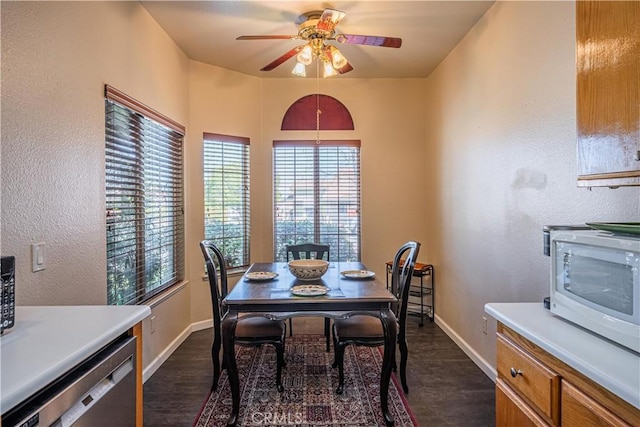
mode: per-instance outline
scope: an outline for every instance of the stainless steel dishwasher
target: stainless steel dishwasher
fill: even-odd
[[[136,338],[123,335],[81,364],[24,402],[2,417],[2,426],[7,427],[11,426],[28,427],[44,426],[65,427],[135,426],[136,414]]]

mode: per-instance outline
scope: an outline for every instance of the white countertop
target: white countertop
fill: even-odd
[[[604,339],[561,318],[556,316],[543,307],[542,303],[490,303],[485,305],[485,311],[497,320],[554,356],[634,406],[640,410],[640,354],[633,352]]]
[[[40,389],[65,373],[142,320],[151,314],[151,309],[147,306],[21,306],[16,308],[15,327],[4,331],[0,341],[0,413],[5,413]]]

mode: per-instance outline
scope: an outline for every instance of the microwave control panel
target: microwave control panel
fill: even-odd
[[[15,257],[11,256],[2,256],[0,262],[0,274],[1,278],[0,297],[1,310],[0,313],[0,335],[4,330],[14,326],[15,318]]]

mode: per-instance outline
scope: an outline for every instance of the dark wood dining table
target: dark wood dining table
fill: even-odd
[[[365,266],[358,262],[331,262],[327,271],[321,278],[313,281],[301,281],[291,274],[286,262],[254,263],[222,301],[228,309],[221,324],[224,357],[232,396],[232,411],[227,422],[227,426],[235,426],[238,420],[240,404],[240,387],[234,347],[235,330],[239,315],[248,316],[261,316],[276,320],[281,320],[296,317],[315,317],[346,318],[356,315],[367,315],[379,318],[385,333],[385,341],[380,383],[381,409],[387,426],[393,425],[394,421],[388,407],[388,392],[397,338],[397,325],[391,308],[397,300],[395,296],[387,290],[385,284],[376,277],[365,279],[355,279],[344,277],[341,272],[352,270],[366,270]],[[330,290],[326,295],[310,297],[292,295],[290,289],[295,284],[322,283]],[[273,272],[279,274],[275,279],[266,281],[255,281],[247,280],[247,274],[253,272]]]

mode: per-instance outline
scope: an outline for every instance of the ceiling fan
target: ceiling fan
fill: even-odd
[[[336,25],[346,16],[345,12],[327,8],[323,11],[314,11],[305,13],[301,17],[302,21],[298,28],[298,35],[247,35],[238,37],[237,40],[293,39],[306,41],[307,43],[293,48],[262,68],[261,71],[271,71],[293,57],[297,55],[297,62],[292,72],[296,76],[306,77],[306,68],[315,58],[322,63],[324,77],[346,73],[354,69],[335,45],[324,43],[331,40],[339,43],[399,48],[403,42],[401,38],[335,33]]]

